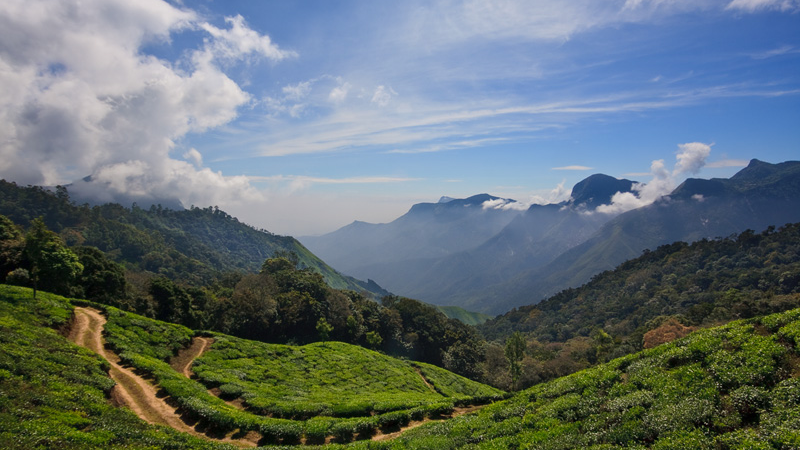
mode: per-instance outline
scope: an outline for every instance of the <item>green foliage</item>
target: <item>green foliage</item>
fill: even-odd
[[[509,370],[512,381],[512,390],[516,390],[516,386],[522,372],[522,369],[520,365],[521,360],[524,358],[526,346],[525,340],[520,332],[515,332],[507,339],[504,350],[504,354],[509,364]]]
[[[537,304],[518,308],[480,325],[479,329],[487,339],[502,341],[515,332],[523,332],[532,351],[530,364],[523,361],[537,376],[525,375],[523,385],[555,377],[642,349],[644,334],[671,320],[679,327],[708,327],[740,318],[749,318],[800,307],[800,223],[776,229],[772,227],[759,234],[749,231],[723,239],[697,241],[691,244],[679,242],[659,247],[621,265],[614,270],[598,274],[588,283],[578,288],[568,289]],[[719,361],[720,367],[735,363]]]
[[[24,255],[31,268],[30,273],[34,288],[34,297],[37,288],[64,295],[69,295],[71,286],[76,278],[83,270],[83,266],[76,255],[65,246],[61,238],[56,234],[48,229],[40,217],[31,221],[31,227],[25,237]]]
[[[407,432],[386,446],[392,449],[408,449],[436,445],[440,448],[515,448],[558,449],[585,448],[599,449],[622,448],[685,449],[794,449],[800,442],[800,392],[798,359],[789,354],[797,351],[797,342],[783,337],[800,322],[800,309],[788,312],[696,332],[685,338],[527,389],[508,400],[485,408],[475,415],[455,418],[444,423],[423,426]],[[764,333],[767,326],[773,334]]]

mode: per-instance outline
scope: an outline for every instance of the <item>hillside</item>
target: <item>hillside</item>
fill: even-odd
[[[357,440],[425,416],[453,410],[439,403],[360,418],[317,417],[303,422],[259,416],[239,409],[235,402],[226,403],[204,387],[171,368],[162,359],[192,336],[186,329],[109,309],[106,340],[124,361],[152,377],[201,434],[198,438],[161,426],[148,425],[126,409],[113,407],[106,397],[114,383],[104,374],[109,366],[91,352],[71,344],[52,328],[67,329],[73,307],[66,299],[43,293],[34,303],[28,289],[0,286],[0,343],[0,391],[5,399],[0,405],[0,438],[8,448],[56,447],[66,449],[109,447],[148,448],[234,448],[220,439],[233,439],[238,446],[246,436],[260,435],[259,445],[321,443],[328,434],[335,436],[332,444],[317,448],[393,449],[509,448],[676,448],[771,449],[794,448],[800,441],[798,381],[800,354],[800,310],[730,323],[722,327],[698,331],[685,338],[524,390],[510,399],[486,407],[476,413],[421,425],[389,440]],[[218,349],[218,357],[201,358],[194,365],[228,366],[248,353],[238,353],[233,341]],[[335,348],[321,362],[326,366],[336,363],[340,349]]]
[[[18,225],[25,227],[35,218],[42,216],[47,227],[62,235],[70,245],[80,245],[96,247],[127,267],[169,277],[196,285],[208,284],[223,272],[232,271],[258,272],[264,260],[278,253],[295,253],[301,264],[322,274],[328,284],[336,288],[370,292],[377,297],[388,293],[373,283],[363,282],[341,275],[309,251],[293,237],[279,236],[248,226],[215,207],[172,210],[154,206],[146,210],[134,206],[131,210],[115,203],[91,207],[71,203],[66,188],[58,188],[54,193],[39,187],[22,187],[0,180],[0,215],[5,215]]]
[[[800,365],[800,309],[746,321],[738,321],[722,327],[700,331],[678,341],[626,357],[523,391],[511,399],[488,407],[475,414],[417,428],[380,448],[393,449],[431,448],[442,449],[472,448],[591,449],[629,448],[674,449],[791,449],[800,445],[800,394]]]
[[[255,343],[217,334],[214,343],[194,364],[199,377],[197,382],[168,364],[179,349],[187,347],[194,333],[184,327],[150,319],[106,307],[98,328],[93,326],[96,338],[81,338],[87,331],[79,331],[74,339],[81,342],[99,341],[101,329],[107,346],[96,347],[110,360],[111,374],[119,385],[114,398],[126,405],[132,398],[125,394],[131,383],[144,387],[152,382],[161,393],[139,393],[131,396],[153,400],[166,396],[167,414],[188,419],[189,431],[203,441],[162,428],[149,427],[125,410],[113,408],[105,398],[114,384],[104,373],[110,366],[89,352],[76,347],[48,327],[60,328],[66,335],[70,328],[79,327],[85,314],[100,315],[87,308],[74,309],[67,299],[43,293],[33,301],[29,289],[0,285],[0,317],[3,352],[0,358],[0,387],[8,399],[0,405],[1,429],[19,433],[3,442],[19,443],[19,448],[33,448],[42,445],[76,449],[85,444],[144,445],[147,441],[159,447],[198,448],[229,442],[240,445],[314,442],[332,436],[346,443],[357,433],[370,436],[425,417],[451,414],[457,406],[501,398],[502,392],[425,364],[405,362],[355,346],[331,342],[300,347]],[[42,407],[24,406],[28,392],[13,392],[20,382],[31,383],[31,393],[44,401]],[[162,419],[149,413],[150,402],[132,408],[152,423],[162,423]],[[129,366],[134,378],[146,373],[151,382],[122,380],[117,372]],[[102,427],[100,421],[117,410],[122,422],[111,427]],[[247,382],[272,375],[282,377],[282,381],[271,385]],[[234,383],[243,402],[225,401],[217,396],[235,397]],[[268,417],[277,414],[299,417],[302,421]],[[352,372],[360,367],[374,375]],[[79,391],[91,398],[72,397]],[[19,358],[25,352],[31,352],[31,357]],[[304,376],[290,376],[299,370]],[[74,324],[69,317],[76,312]],[[28,420],[36,414],[39,420]]]
[[[773,308],[791,308],[800,293],[800,223],[758,233],[747,232],[724,239],[697,241],[691,244],[679,242],[659,247],[598,275],[582,287],[565,290],[537,304],[522,306],[488,321],[479,328],[489,339],[503,339],[516,330],[545,341],[565,340],[577,336],[588,336],[599,328],[620,339],[641,339],[640,327],[661,316],[674,316],[692,326],[707,326],[740,318],[747,318],[779,311]]]
[[[516,308],[479,326],[480,331],[490,341],[501,343],[515,333],[521,333],[527,343],[526,353],[521,363],[524,369],[520,382],[524,387],[571,373],[586,367],[684,336],[693,330],[714,326],[738,319],[758,316],[800,307],[800,223],[777,229],[770,229],[758,234],[747,232],[726,239],[697,241],[691,244],[679,242],[663,246],[624,263],[613,270],[596,275],[590,282],[578,288],[568,289],[537,304]]]

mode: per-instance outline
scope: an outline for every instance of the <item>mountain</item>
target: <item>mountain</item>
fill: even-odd
[[[356,223],[325,236],[310,240],[303,238],[303,242],[339,270],[355,276],[372,279],[393,292],[435,304],[464,306],[464,300],[474,292],[512,277],[520,272],[545,265],[558,255],[588,239],[602,224],[614,216],[586,213],[598,205],[608,203],[616,192],[631,192],[633,181],[597,174],[589,177],[575,185],[569,201],[547,205],[533,205],[524,211],[514,211],[514,203],[484,194],[460,200],[444,198],[438,203],[417,204],[405,215],[389,224],[375,225]],[[467,309],[495,313],[479,302],[471,302]],[[343,254],[350,254],[357,262],[344,258]]]
[[[280,252],[295,253],[301,265],[312,268],[321,274],[332,288],[371,292],[375,297],[389,294],[373,282],[364,282],[341,274],[333,269],[292,237],[275,235],[245,224],[215,207],[171,210],[158,205],[145,209],[137,207],[126,208],[118,204],[106,204],[92,207],[73,204],[66,188],[57,188],[55,192],[36,186],[22,187],[0,179],[0,215],[6,216],[20,226],[27,227],[32,219],[42,216],[47,227],[63,236],[69,245],[95,246],[127,267],[163,275],[196,285],[208,283],[221,272],[230,271],[257,272],[266,259]]]
[[[450,199],[445,197],[436,203],[422,203],[413,205],[407,213],[392,222],[385,224],[373,224],[357,221],[334,232],[321,236],[299,238],[309,249],[343,273],[359,278],[378,280],[372,275],[384,273],[375,266],[423,258],[439,258],[478,246],[499,231],[521,212],[512,208],[516,201],[483,194],[463,199]]]
[[[800,221],[800,162],[794,161],[772,164],[753,159],[748,166],[729,179],[688,179],[670,194],[650,205],[621,214],[606,223],[584,242],[564,252],[548,264],[521,272],[512,279],[476,291],[452,304],[487,313],[507,311],[515,307],[539,302],[546,297],[567,288],[581,285],[597,274],[639,255],[646,250],[677,241],[692,242],[706,238],[724,237],[750,229],[759,232],[770,226],[779,226]]]

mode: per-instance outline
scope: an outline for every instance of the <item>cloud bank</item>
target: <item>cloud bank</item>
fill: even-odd
[[[206,22],[193,11],[178,8],[160,0],[47,0],[37,1],[7,0],[0,4],[0,128],[0,175],[24,184],[54,185],[68,183],[89,175],[106,194],[132,193],[142,197],[177,197],[186,204],[222,203],[236,199],[251,200],[261,195],[242,177],[229,177],[202,167],[202,155],[194,148],[182,155],[187,161],[171,157],[177,141],[189,133],[200,133],[236,119],[238,108],[250,102],[250,96],[220,68],[237,61],[263,58],[274,62],[294,56],[271,42],[269,37],[250,29],[241,16],[226,18],[223,29]],[[174,33],[201,33],[203,41],[173,63],[143,52],[145,46],[167,44]]]

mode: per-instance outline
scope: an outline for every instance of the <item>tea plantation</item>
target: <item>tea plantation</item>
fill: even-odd
[[[800,449],[800,337],[800,310],[796,310],[695,332],[686,338],[530,388],[507,401],[488,406],[476,414],[419,427],[377,448],[396,449],[507,449],[677,449]],[[364,444],[360,448],[375,448]]]
[[[203,440],[163,427],[148,425],[127,409],[114,407],[107,398],[114,383],[107,375],[107,363],[92,352],[72,344],[55,330],[67,325],[73,306],[62,297],[40,292],[35,302],[30,289],[0,285],[0,449],[83,449],[106,448],[155,449],[228,449],[236,448]]]
[[[334,342],[298,347],[264,345],[216,334],[211,349],[194,363],[201,383],[177,373],[166,362],[176,349],[185,346],[193,334],[190,330],[107,308],[106,341],[127,362],[152,377],[175,404],[209,430],[224,433],[253,430],[264,436],[260,444],[333,449],[574,449],[800,449],[800,309],[695,332],[685,338],[524,390],[510,399],[490,404],[476,413],[422,425],[387,441],[374,441],[367,438],[411,421],[447,412],[470,396],[485,397],[499,394],[432,366],[403,362]],[[144,448],[197,449],[233,447],[183,434],[168,428],[148,425],[126,409],[113,407],[107,396],[113,382],[106,374],[107,364],[94,354],[68,342],[58,331],[68,325],[73,305],[64,298],[41,293],[32,301],[30,289],[0,286],[0,448]],[[245,411],[209,393],[208,387],[217,387],[229,397],[240,397]]]

